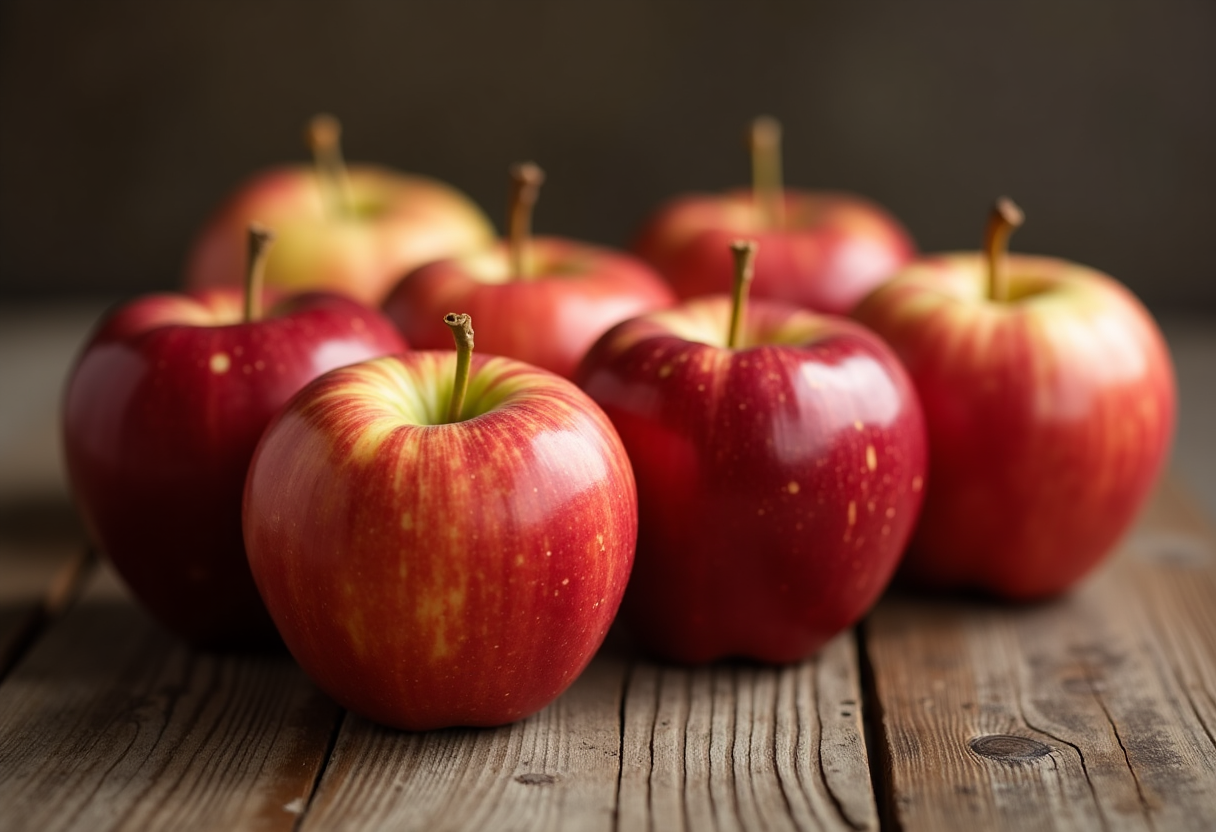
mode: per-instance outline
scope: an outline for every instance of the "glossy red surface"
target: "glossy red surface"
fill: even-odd
[[[681,298],[729,292],[733,281],[733,264],[727,254],[731,241],[743,237],[758,242],[752,296],[786,301],[816,311],[840,314],[849,312],[863,296],[906,263],[915,254],[915,246],[904,227],[881,207],[850,194],[785,190],[785,224],[778,228],[766,227],[749,191],[736,191],[718,195],[694,194],[676,198],[663,206],[645,223],[632,249],[668,279]]]
[[[554,237],[537,237],[530,244],[536,269],[529,279],[508,279],[506,247],[501,244],[481,254],[431,263],[406,276],[384,302],[385,313],[396,322],[407,339],[419,349],[443,349],[451,346],[451,333],[441,320],[447,312],[469,313],[475,322],[477,350],[482,354],[507,356],[570,377],[581,358],[600,335],[617,323],[644,312],[673,305],[676,296],[649,266],[621,252]]]
[[[630,455],[639,484],[639,551],[622,615],[636,637],[653,652],[685,662],[702,662],[733,655],[784,663],[808,656],[870,609],[892,575],[919,510],[926,457],[922,415],[905,373],[879,338],[846,320],[816,315],[771,302],[754,301],[749,305],[743,349],[727,350],[712,334],[726,330],[730,302],[719,296],[620,324],[595,346],[579,371],[580,383],[612,419]]]
[[[415,352],[334,371],[307,387],[268,429],[252,463],[245,501],[245,529],[253,575],[289,649],[310,677],[341,704],[376,721],[413,731],[455,725],[499,725],[524,717],[554,700],[591,660],[615,616],[632,564],[637,526],[636,489],[625,451],[604,414],[572,383],[519,362],[475,356],[464,420],[444,425],[455,363],[454,352]]]
[[[109,316],[85,345],[70,376],[64,401],[63,442],[70,486],[92,536],[139,599],[163,625],[199,645],[240,646],[270,640],[274,633],[248,572],[240,526],[241,497],[248,463],[262,430],[287,399],[318,374],[344,364],[406,348],[393,326],[376,312],[339,296],[309,295],[289,302],[258,323],[237,323],[242,301],[237,291],[216,290],[198,295],[152,295],[129,303]]]
[[[1064,261],[1019,255],[1007,259],[1014,300],[1003,304],[987,301],[987,266],[977,253],[928,257],[873,294],[857,310],[856,317],[885,336],[907,366],[925,408],[931,454],[930,473],[924,512],[903,567],[909,580],[934,588],[975,588],[1013,599],[1037,599],[1067,590],[1099,564],[1130,525],[1158,477],[1169,451],[1176,411],[1176,388],[1166,344],[1148,313],[1128,291],[1104,274]]]

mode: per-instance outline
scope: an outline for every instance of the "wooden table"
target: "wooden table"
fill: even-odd
[[[1168,480],[1111,562],[1064,600],[1029,607],[889,593],[859,628],[842,635],[812,660],[785,669],[735,662],[688,670],[638,658],[615,636],[565,696],[533,718],[504,728],[410,734],[382,729],[339,708],[313,687],[286,655],[216,655],[193,652],[159,629],[136,605],[106,565],[88,556],[82,533],[63,495],[0,489],[0,830],[211,829],[631,830],[792,829],[986,830],[991,829],[1216,830],[1216,536],[1184,488]]]

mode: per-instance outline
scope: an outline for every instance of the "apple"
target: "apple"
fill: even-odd
[[[670,281],[680,298],[729,292],[732,278],[729,262],[721,254],[735,237],[748,237],[758,242],[753,294],[828,313],[846,314],[867,293],[915,255],[914,242],[898,220],[875,203],[850,193],[798,190],[782,187],[779,125],[774,119],[763,117],[753,121],[751,132],[753,187],[716,194],[695,193],[678,196],[659,207],[642,225],[632,249]]]
[[[617,611],[631,568],[637,531],[637,491],[626,453],[607,418],[573,383],[533,366],[501,357],[470,357],[473,336],[467,314],[444,317],[458,336],[459,351],[418,351],[357,364],[326,374],[301,391],[267,429],[252,461],[244,502],[244,530],[254,579],[289,650],[315,683],[343,706],[374,721],[406,730],[506,724],[540,710],[571,684],[597,651]]]
[[[238,187],[212,215],[193,242],[185,268],[185,286],[193,288],[239,284],[245,228],[253,221],[274,228],[279,240],[265,268],[267,285],[291,293],[320,290],[345,293],[368,305],[378,306],[400,276],[427,261],[482,247],[493,238],[493,225],[469,198],[451,186],[433,179],[367,164],[346,166],[342,161],[337,120],[320,115],[311,122],[308,134],[316,165],[283,166],[258,173]]]
[[[854,317],[881,334],[901,357],[915,384],[926,413],[931,456],[925,507],[904,563],[904,575],[921,585],[941,589],[976,589],[1014,600],[1040,599],[1064,592],[1100,563],[1135,517],[1167,458],[1176,412],[1176,385],[1167,346],[1151,316],[1129,291],[1102,272],[1060,259],[1006,253],[1008,235],[1021,221],[1021,213],[1009,200],[1000,200],[989,223],[985,251],[926,256],[905,269],[859,304]]]
[[[538,167],[528,163],[513,166],[508,238],[484,250],[427,264],[405,276],[388,296],[383,308],[411,343],[419,349],[442,349],[451,339],[441,321],[444,309],[462,308],[479,321],[479,339],[486,353],[516,358],[569,378],[592,343],[612,325],[643,312],[672,305],[676,299],[669,286],[646,264],[626,253],[566,238],[531,236],[531,213],[543,175]]]
[[[269,235],[254,230],[248,292],[226,287],[192,294],[149,294],[122,305],[102,321],[77,358],[66,386],[61,433],[71,490],[93,539],[145,607],[166,627],[200,647],[241,647],[273,641],[275,632],[257,593],[245,557],[240,518],[244,479],[256,442],[271,417],[303,384],[325,371],[347,363],[406,349],[398,333],[379,313],[343,296],[314,293],[284,300],[262,315],[257,280]]]
[[[622,619],[644,648],[662,657],[692,664],[735,656],[782,664],[803,659],[857,620],[873,605],[893,574],[919,511],[927,463],[923,419],[912,386],[896,357],[878,337],[848,319],[810,312],[779,301],[757,300],[744,306],[751,244],[737,244],[735,297],[708,296],[622,323],[600,338],[580,366],[577,381],[611,418],[634,466],[639,496],[639,534],[634,573],[622,607]]]

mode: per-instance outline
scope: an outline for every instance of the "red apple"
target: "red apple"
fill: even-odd
[[[782,186],[779,154],[780,128],[774,120],[761,117],[752,126],[753,187],[720,194],[686,194],[666,202],[644,223],[632,249],[670,281],[681,298],[729,292],[732,278],[730,266],[722,254],[732,239],[745,236],[758,242],[753,294],[828,313],[847,313],[866,294],[913,256],[915,245],[899,221],[876,204],[853,194],[789,189]]]
[[[559,237],[529,237],[530,213],[542,175],[535,165],[518,165],[511,170],[514,182],[509,239],[485,250],[425,265],[401,279],[383,306],[411,344],[420,349],[442,349],[451,339],[441,321],[444,309],[462,308],[479,321],[479,341],[484,352],[515,358],[569,377],[592,343],[612,325],[646,311],[671,305],[676,300],[671,290],[651,268],[630,254]]]
[[[258,438],[274,413],[304,384],[327,369],[406,348],[397,331],[378,313],[342,296],[315,293],[283,301],[260,319],[238,289],[217,289],[190,294],[155,294],[124,304],[102,322],[77,359],[67,384],[62,426],[67,473],[75,499],[94,540],[146,608],[166,627],[199,646],[243,646],[273,639],[273,628],[257,593],[245,558],[240,517],[244,476]]]
[[[920,259],[870,296],[855,311],[856,318],[885,336],[908,368],[925,408],[931,454],[929,483],[924,511],[903,567],[908,578],[936,588],[976,588],[1012,599],[1037,599],[1065,591],[1099,563],[1130,524],[1157,477],[1169,450],[1176,410],[1175,381],[1166,345],[1152,318],[1131,293],[1108,276],[1081,265],[1044,257],[1004,254],[1005,240],[1021,214],[1010,202],[1000,202],[989,227],[987,252],[944,254]]]
[[[189,288],[238,285],[244,255],[243,244],[245,228],[253,221],[275,228],[278,242],[266,266],[266,284],[291,293],[318,289],[347,294],[369,305],[379,305],[400,276],[426,262],[482,247],[493,238],[493,227],[480,209],[463,193],[437,180],[372,165],[343,165],[338,144],[338,124],[324,115],[313,121],[309,135],[317,159],[315,167],[301,165],[280,167],[258,173],[243,184],[216,210],[195,239],[187,260],[185,282]]]
[[[526,717],[555,699],[591,660],[614,618],[631,568],[637,528],[636,489],[626,454],[604,414],[570,382],[520,362],[499,357],[470,360],[465,351],[409,352],[327,373],[299,394],[268,429],[253,458],[245,498],[245,533],[253,575],[286,644],[308,675],[340,704],[375,721],[408,730],[502,724]],[[449,315],[453,325],[467,324],[467,316]]]
[[[813,313],[780,302],[756,300],[741,313],[728,297],[714,295],[617,325],[594,346],[579,370],[578,381],[615,424],[633,464],[639,492],[639,538],[634,571],[621,615],[644,646],[662,656],[689,663],[739,655],[768,662],[790,662],[809,656],[834,635],[856,622],[873,605],[894,571],[919,510],[926,460],[924,426],[915,394],[895,356],[875,335],[846,319]]]

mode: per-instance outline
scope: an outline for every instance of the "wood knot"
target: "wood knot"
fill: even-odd
[[[1051,753],[1052,748],[1046,744],[1024,737],[1012,735],[989,735],[973,738],[969,743],[970,748],[978,755],[991,759],[1012,762],[1021,762],[1033,760]]]
[[[557,781],[557,777],[551,774],[537,773],[526,773],[514,777],[515,781],[524,785],[537,786],[554,785]]]

